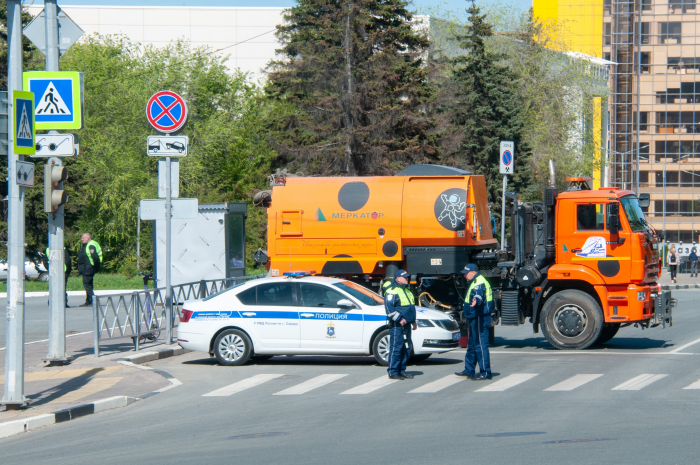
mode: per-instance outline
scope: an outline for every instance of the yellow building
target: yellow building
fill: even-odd
[[[652,202],[647,215],[655,229],[664,231],[669,242],[697,242],[700,229],[700,37],[698,31],[700,17],[695,0],[533,0],[534,17],[546,21],[554,21],[563,26],[564,41],[575,51],[611,60],[609,106],[608,181],[610,185],[650,194]]]

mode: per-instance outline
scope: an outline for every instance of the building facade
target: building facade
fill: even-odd
[[[655,228],[666,232],[666,240],[673,242],[698,242],[700,230],[700,67],[698,32],[699,18],[695,0],[534,0],[535,14],[540,19],[555,19],[564,25],[573,49],[612,61],[610,72],[608,167],[608,185],[650,194],[652,202],[647,217]]]

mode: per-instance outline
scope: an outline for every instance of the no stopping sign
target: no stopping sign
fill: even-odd
[[[171,133],[176,131],[183,127],[187,119],[187,107],[185,101],[177,93],[170,91],[159,91],[149,99],[146,110],[148,121],[155,129],[163,133]]]

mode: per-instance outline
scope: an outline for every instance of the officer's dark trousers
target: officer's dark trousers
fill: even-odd
[[[468,319],[469,327],[468,345],[465,360],[465,373],[474,374],[477,362],[480,368],[480,372],[491,375],[490,359],[489,352],[489,328],[491,324],[491,316],[487,315],[471,319]]]
[[[94,294],[93,289],[93,281],[94,275],[82,275],[83,281],[83,285],[86,292],[86,303],[92,303]]]
[[[394,326],[390,330],[390,349],[388,363],[389,361],[388,372],[389,376],[401,374],[405,372],[410,354],[411,334],[411,326],[407,323],[402,332],[402,326],[395,322]],[[406,339],[409,344],[409,348],[406,348],[403,332],[404,330],[406,334]]]

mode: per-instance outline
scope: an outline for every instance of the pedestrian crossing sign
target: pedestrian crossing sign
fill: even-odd
[[[35,116],[37,129],[80,129],[82,125],[82,73],[76,72],[25,72],[23,76],[24,84],[23,89],[35,94]]]
[[[14,153],[22,155],[31,155],[35,154],[35,131],[34,102],[34,96],[31,92],[17,91],[12,91],[13,107],[13,147]]]

